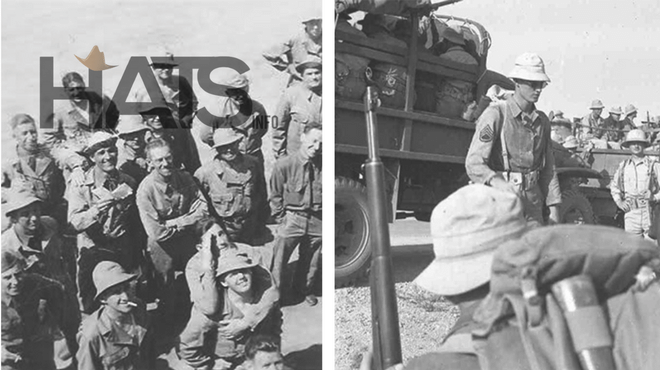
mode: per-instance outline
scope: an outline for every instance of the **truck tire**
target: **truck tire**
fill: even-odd
[[[575,190],[567,190],[562,193],[562,202],[559,210],[561,223],[570,224],[596,224],[593,209],[588,199],[581,193]]]
[[[335,180],[335,284],[336,288],[350,285],[366,275],[370,264],[371,250],[369,245],[370,233],[368,218],[368,207],[366,189],[363,185],[353,180],[338,176]]]

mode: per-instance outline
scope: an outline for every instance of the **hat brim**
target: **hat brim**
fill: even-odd
[[[230,268],[226,268],[222,270],[218,270],[216,274],[216,276],[220,277],[221,276],[231,272],[244,269],[248,269],[256,267],[258,265],[255,261],[250,263],[243,263],[235,265]]]
[[[98,150],[105,147],[108,147],[116,145],[117,139],[116,137],[113,137],[106,140],[96,143],[91,146],[85,148],[80,152],[84,155],[87,156],[91,156]]]
[[[649,147],[651,144],[647,141],[631,140],[633,141],[625,141],[621,143],[621,147],[623,148],[627,148],[634,143],[637,143],[642,144],[646,147]]]
[[[599,109],[603,109],[606,107],[602,106],[593,106],[589,108],[590,110]]]
[[[297,72],[302,73],[307,69],[311,68],[315,68],[321,70],[322,70],[322,63],[318,62],[306,62],[297,66],[296,69]]]
[[[441,295],[456,295],[461,294],[478,287],[484,284],[490,280],[492,262],[494,257],[495,249],[477,254],[461,256],[452,259],[434,260],[414,281],[415,284],[430,292]]]
[[[152,67],[162,66],[173,67],[178,66],[179,64],[172,62],[156,62],[149,65]]]
[[[538,72],[533,72],[520,68],[514,68],[511,72],[507,77],[511,79],[518,79],[530,81],[534,81],[551,82],[550,78],[544,73]]]
[[[118,279],[114,282],[106,287],[102,290],[98,292],[97,293],[94,299],[94,300],[98,300],[101,295],[110,289],[114,287],[119,285],[137,278],[138,276],[134,274],[123,273],[119,273],[121,274],[118,274]]]

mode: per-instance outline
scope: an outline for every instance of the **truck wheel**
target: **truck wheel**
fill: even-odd
[[[369,245],[370,233],[368,219],[368,207],[365,187],[356,181],[342,177],[336,177],[335,183],[335,287],[343,287],[354,283],[366,274],[370,263],[371,251]]]
[[[583,194],[578,191],[572,190],[567,190],[562,193],[562,202],[559,210],[561,223],[568,224],[596,224],[593,209],[588,199]]]

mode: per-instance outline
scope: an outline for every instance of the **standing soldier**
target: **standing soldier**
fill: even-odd
[[[217,104],[210,113],[215,117],[209,117],[209,122],[205,122],[201,128],[200,137],[203,142],[213,147],[213,130],[217,128],[230,128],[243,136],[239,149],[243,154],[247,154],[257,158],[263,167],[264,161],[262,150],[262,138],[268,130],[269,120],[265,108],[260,102],[253,100],[249,94],[249,81],[244,74],[240,74],[233,69],[229,69],[218,78],[213,79],[216,84],[227,86],[225,92],[227,96],[219,99]],[[205,121],[201,116],[200,120]]]
[[[274,119],[273,140],[273,151],[276,159],[291,153],[296,153],[300,146],[300,137],[304,127],[311,122],[322,123],[322,65],[320,59],[310,58],[299,64],[296,68],[302,77],[302,83],[287,88],[279,101]]]
[[[57,166],[46,147],[38,143],[38,133],[35,121],[32,117],[26,114],[17,114],[10,121],[13,137],[16,141],[16,157],[4,163],[2,169],[2,181],[3,193],[5,188],[22,189],[27,189],[40,199],[43,205],[44,213],[53,217],[62,227],[66,227],[66,205],[63,197],[65,189],[64,179],[61,171]]]
[[[195,245],[198,238],[195,232],[195,224],[207,216],[207,204],[192,176],[188,173],[175,168],[172,151],[168,143],[163,140],[157,139],[148,144],[146,150],[148,161],[153,169],[140,185],[137,191],[137,205],[142,223],[148,236],[148,249],[156,274],[156,295],[162,302],[163,325],[176,318],[176,296],[187,297],[187,292],[176,291],[174,283],[176,271],[183,272],[188,261],[196,252]]]
[[[149,173],[145,150],[146,143],[145,140],[145,133],[150,131],[149,127],[143,123],[140,115],[132,115],[120,123],[117,130],[119,138],[123,141],[123,145],[118,148],[118,169],[130,176],[139,184]]]
[[[322,238],[322,219],[321,215],[322,201],[322,159],[322,129],[320,124],[311,121],[304,127],[301,137],[301,145],[298,151],[276,162],[271,179],[271,209],[280,226],[274,252],[273,275],[283,297],[287,297],[284,293],[290,290],[284,279],[286,266],[295,247],[299,244],[299,260],[293,287],[305,296],[305,301],[313,307],[318,301],[312,291],[319,266]]]
[[[197,109],[198,101],[190,83],[184,77],[172,74],[174,67],[178,66],[172,54],[167,52],[167,56],[158,60],[153,60],[151,65],[159,88],[157,92],[149,91],[143,88],[136,91],[135,98],[137,102],[145,103],[147,109],[156,105],[165,105],[170,112],[174,126],[165,125],[164,130],[176,140],[175,154],[185,167],[188,172],[194,173],[201,165],[196,145],[191,132],[194,113]],[[156,95],[152,102],[150,93]]]
[[[279,71],[287,71],[291,76],[290,80],[302,80],[301,72],[297,70],[296,66],[311,57],[322,59],[322,18],[310,18],[302,22],[305,26],[305,30],[284,43],[276,45],[262,54],[264,58],[275,68]]]
[[[644,154],[645,149],[650,145],[645,133],[639,129],[634,129],[629,132],[621,146],[630,150],[632,156],[620,163],[611,183],[611,194],[618,207],[625,212],[625,230],[631,233],[647,237],[650,226],[650,209],[653,204],[660,201],[660,188],[658,184],[658,175],[660,171],[660,164]]]
[[[214,131],[213,139],[216,155],[212,162],[207,163],[194,174],[212,206],[211,211],[222,220],[232,241],[250,244],[254,245],[266,228],[262,213],[267,205],[267,200],[263,171],[261,166],[256,158],[242,153],[238,150],[242,136],[230,128],[219,128]]]
[[[586,141],[592,138],[601,138],[603,132],[597,129],[604,127],[603,126],[604,119],[601,116],[604,105],[600,100],[597,99],[592,102],[590,107],[591,113],[585,116],[581,119],[580,126],[580,132],[579,137],[581,141]]]
[[[93,279],[97,293],[94,297],[102,306],[83,321],[78,337],[80,348],[76,355],[79,369],[94,370],[133,369],[153,369],[155,365],[155,355],[148,330],[146,307],[140,300],[136,299],[134,281],[138,276],[126,273],[118,263],[107,261],[102,261],[93,269]]]
[[[537,54],[525,53],[516,59],[516,64],[509,76],[515,83],[515,94],[505,101],[491,104],[480,117],[466,159],[466,170],[472,181],[514,192],[523,198],[525,213],[528,220],[543,224],[543,203],[550,208],[550,222],[559,223],[558,207],[561,202],[561,194],[556,173],[550,134],[550,123],[544,113],[536,109],[535,104],[538,100],[542,90],[550,80],[546,74],[543,61]]]
[[[96,293],[92,280],[92,271],[98,262],[108,260],[119,262],[126,271],[135,271],[142,260],[143,232],[135,205],[134,190],[137,186],[134,179],[117,169],[117,156],[116,137],[106,132],[97,132],[92,135],[84,152],[95,165],[84,174],[84,181],[79,185],[73,185],[69,191],[69,206],[68,219],[73,228],[78,232],[78,247],[79,251],[78,268],[78,286],[83,312],[90,313],[96,309],[94,298]]]

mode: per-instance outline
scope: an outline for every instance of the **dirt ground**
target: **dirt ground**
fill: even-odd
[[[2,159],[9,158],[14,150],[8,119],[18,113],[27,113],[39,119],[40,56],[54,57],[53,86],[60,86],[62,75],[75,70],[87,81],[88,71],[74,56],[86,57],[95,44],[105,55],[106,63],[117,67],[103,72],[103,92],[112,98],[130,56],[163,56],[166,50],[177,56],[229,56],[239,58],[248,64],[251,69],[247,74],[251,81],[250,92],[252,98],[263,103],[269,114],[273,114],[278,100],[289,78],[265,63],[260,53],[277,43],[282,42],[303,29],[301,22],[305,17],[321,15],[321,2],[297,0],[265,1],[242,1],[238,0],[177,2],[169,0],[151,1],[108,0],[91,2],[66,0],[57,2],[22,0],[2,1],[2,89],[0,137]],[[314,308],[303,304],[284,308],[283,351],[289,364],[297,364],[298,369],[321,369],[321,303]],[[201,107],[212,105],[217,98],[203,92],[196,81],[196,72],[193,85]],[[273,160],[270,135],[266,136],[263,149],[268,177]],[[209,148],[197,141],[203,163],[211,158]],[[160,362],[163,369],[177,369],[176,360]],[[142,81],[136,81],[132,88],[140,87]]]

